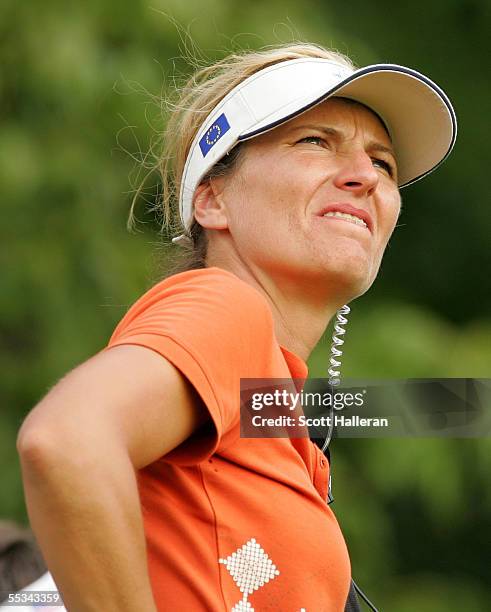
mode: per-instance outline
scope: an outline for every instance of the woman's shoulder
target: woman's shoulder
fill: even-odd
[[[130,325],[148,323],[152,325],[159,322],[159,328],[165,323],[168,327],[204,325],[210,330],[214,328],[227,329],[262,326],[269,328],[273,326],[271,309],[265,297],[254,287],[230,272],[217,267],[210,267],[183,272],[168,277],[156,283],[132,304],[115,330],[115,335]]]
[[[173,287],[184,286],[190,287],[195,286],[208,286],[211,284],[215,286],[224,285],[232,288],[237,287],[247,289],[253,289],[253,287],[228,270],[215,266],[189,270],[168,276],[155,284],[149,291]]]
[[[255,288],[231,272],[218,267],[211,267],[185,271],[168,277],[158,282],[139,298],[138,302],[149,305],[165,299],[172,302],[193,299],[208,301],[214,299],[220,302],[233,303],[235,307],[240,309],[241,305],[247,308],[255,307],[270,310],[265,297]]]

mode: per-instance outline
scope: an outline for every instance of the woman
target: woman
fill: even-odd
[[[239,432],[240,378],[306,378],[307,358],[339,307],[365,292],[373,282],[400,211],[400,188],[427,174],[449,154],[455,139],[455,116],[446,95],[427,78],[405,67],[378,65],[356,71],[349,61],[337,54],[307,43],[234,56],[196,74],[187,85],[169,123],[163,160],[164,212],[168,227],[177,218],[180,235],[174,240],[188,249],[181,270],[154,286],[131,307],[112,335],[108,346],[61,380],[27,417],[18,438],[28,508],[32,525],[69,610],[224,610],[343,611],[350,586],[350,564],[345,542],[327,501],[329,466],[320,450],[308,439],[241,439]]]

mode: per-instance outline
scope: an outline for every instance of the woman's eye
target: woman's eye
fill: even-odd
[[[326,141],[321,137],[315,136],[311,135],[313,136],[309,136],[305,137],[298,141],[300,143],[305,142],[309,142],[322,145]]]
[[[392,177],[394,175],[394,171],[391,165],[391,164],[384,160],[383,159],[373,158],[372,161],[375,166],[378,166],[388,173],[388,175]]]

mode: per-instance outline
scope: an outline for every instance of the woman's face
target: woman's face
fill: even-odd
[[[400,210],[400,197],[397,185],[397,167],[389,136],[377,116],[362,105],[339,98],[332,98],[281,126],[253,139],[246,144],[244,155],[233,172],[220,181],[219,194],[226,218],[225,229],[235,256],[257,277],[266,275],[277,282],[320,283],[326,288],[332,287],[346,301],[364,293],[374,281],[386,246],[395,226]],[[345,207],[363,220],[333,216]]]

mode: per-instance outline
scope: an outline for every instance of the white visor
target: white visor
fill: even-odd
[[[444,161],[452,149],[456,139],[457,127],[455,112],[445,93],[427,77],[409,68],[391,64],[377,64],[355,70],[323,58],[302,58],[278,63],[259,71],[243,81],[227,94],[207,117],[192,143],[183,172],[179,201],[180,215],[185,231],[189,232],[194,218],[193,201],[195,190],[208,171],[239,142],[255,137],[295,117],[332,96],[346,97],[359,102],[373,110],[383,121],[391,138],[398,166],[398,186],[404,187],[424,177]],[[178,242],[186,236],[179,236],[172,241]]]

